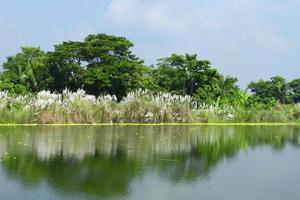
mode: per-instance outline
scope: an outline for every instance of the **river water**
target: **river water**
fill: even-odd
[[[92,200],[96,199],[135,200],[180,200],[184,199],[227,200],[280,200],[285,199],[298,200],[300,195],[300,126],[131,126],[92,126],[58,127],[36,126],[38,127],[0,127],[0,199],[29,200]]]

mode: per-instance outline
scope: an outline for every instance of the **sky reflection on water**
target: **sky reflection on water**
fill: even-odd
[[[205,199],[295,199],[300,193],[297,189],[300,185],[300,176],[298,168],[300,164],[300,127],[286,126],[175,126],[105,126],[97,127],[0,127],[0,156],[1,160],[0,179],[0,197],[4,199],[130,199],[193,199],[197,197]]]

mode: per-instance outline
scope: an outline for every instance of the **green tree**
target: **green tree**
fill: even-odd
[[[145,66],[143,65],[143,61],[136,57],[129,49],[134,46],[130,41],[125,38],[102,34],[87,36],[83,42],[75,42],[69,41],[55,46],[55,51],[50,53],[49,54],[49,64],[52,77],[55,79],[51,89],[53,90],[60,91],[67,88],[74,90],[81,88],[85,89],[88,93],[96,95],[107,93],[115,95],[120,99],[130,91],[141,87],[142,77],[145,71]]]
[[[107,93],[116,95],[119,100],[129,92],[142,86],[142,79],[146,69],[142,61],[133,54],[130,49],[134,44],[125,38],[102,34],[90,35],[85,38],[85,42],[88,52],[83,56],[86,58],[87,66],[87,74],[95,74],[92,76],[87,76],[85,80],[85,84],[84,88],[90,93],[97,95],[101,93]]]
[[[221,98],[223,99],[231,97],[239,91],[236,78],[228,77],[223,77],[217,70],[212,67],[210,62],[206,60],[198,60],[196,54],[192,54],[178,55],[174,54],[169,57],[161,59],[159,61],[157,69],[153,71],[155,81],[159,88],[164,91],[167,91],[179,94],[186,94],[194,96],[195,100],[207,103],[212,103]]]
[[[127,38],[104,34],[88,35],[83,41],[68,41],[54,46],[54,51],[46,53],[38,48],[22,48],[22,52],[8,58],[6,63],[4,63],[4,71],[0,76],[0,89],[17,93],[32,92],[36,92],[44,89],[59,92],[67,88],[73,91],[80,88],[86,90],[87,93],[95,95],[106,94],[116,95],[119,100],[129,92],[141,88],[145,88],[154,91],[166,91],[183,95],[189,95],[193,96],[195,100],[209,104],[217,101],[221,104],[236,104],[241,96],[245,96],[238,87],[236,78],[222,76],[216,69],[212,67],[210,62],[206,60],[199,60],[196,54],[190,54],[180,55],[174,54],[169,57],[165,58],[159,60],[157,67],[149,66],[145,66],[143,61],[134,55],[131,51],[133,44]],[[284,93],[281,84],[285,84],[280,80],[274,79],[274,94],[278,94],[277,98],[284,102],[284,96],[279,96]]]
[[[173,92],[183,94],[193,95],[197,90],[200,86],[209,84],[212,81],[219,75],[216,70],[211,67],[209,61],[205,60],[198,60],[196,54],[188,54],[182,55],[172,54],[170,57],[159,59],[158,67],[155,71],[155,75],[157,84],[164,90]]]
[[[281,103],[288,103],[290,102],[288,96],[288,89],[289,91],[288,85],[283,77],[279,76],[274,76],[276,77],[272,77],[270,80],[264,81],[265,80],[260,80],[257,82],[251,82],[248,86],[248,87],[253,95],[253,99],[260,103],[266,103],[271,102],[275,100]]]
[[[232,77],[228,76],[224,77],[225,76],[220,76],[218,80],[217,78],[217,85],[218,87],[216,91],[216,95],[218,98],[218,104],[221,105],[245,105],[247,101],[248,96],[245,91],[241,91],[237,84],[238,80],[237,78]]]
[[[53,78],[53,81],[50,87],[51,90],[60,92],[64,89],[67,88],[71,90],[77,90],[78,88],[82,88],[84,81],[84,77],[85,73],[84,64],[85,60],[83,56],[83,52],[85,52],[86,48],[84,44],[80,42],[75,42],[70,41],[61,43],[63,44],[55,45],[55,51],[48,53],[48,60],[47,65],[49,69],[50,73]]]
[[[14,56],[8,57],[7,61],[3,65],[4,72],[1,75],[1,89],[12,90],[19,93],[26,90],[34,92],[41,91],[39,90],[47,89],[51,80],[46,64],[46,60],[47,58],[45,53],[39,48],[23,47],[21,52]]]
[[[288,85],[283,77],[279,76],[276,76],[271,78],[271,82],[273,86],[272,90],[274,98],[279,100],[279,102],[284,103],[289,103],[288,94],[288,89],[289,91]]]
[[[290,94],[290,96],[294,103],[300,103],[300,79],[296,79],[288,83]]]

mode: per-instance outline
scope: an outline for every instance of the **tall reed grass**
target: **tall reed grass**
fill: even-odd
[[[256,107],[249,108],[242,106],[224,106],[220,107],[214,104],[208,105],[193,101],[190,96],[181,96],[168,93],[158,93],[142,90],[138,90],[129,94],[118,103],[116,96],[106,95],[97,97],[87,94],[82,90],[72,92],[68,90],[64,90],[61,94],[42,91],[36,94],[20,95],[11,95],[4,91],[0,92],[0,123],[36,123],[49,124],[58,123],[62,124],[75,123],[159,123],[180,122],[178,123],[200,122],[204,123],[211,122],[292,122],[299,121],[300,117],[300,104],[290,105],[279,105],[269,108],[256,106]]]

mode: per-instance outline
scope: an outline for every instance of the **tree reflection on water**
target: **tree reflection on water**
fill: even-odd
[[[83,127],[28,127],[24,128],[12,127],[0,127],[0,152],[3,168],[7,175],[27,186],[33,186],[45,182],[54,188],[68,193],[82,193],[87,195],[100,196],[104,198],[119,198],[127,196],[132,192],[132,184],[136,178],[142,178],[147,172],[154,172],[174,184],[201,181],[202,177],[207,177],[218,165],[223,159],[234,159],[239,152],[268,145],[276,151],[284,149],[285,145],[289,144],[298,147],[300,142],[299,127],[277,126],[117,126]]]

